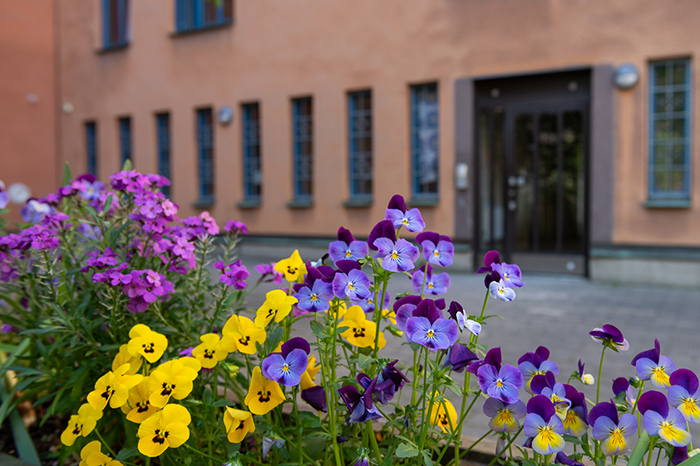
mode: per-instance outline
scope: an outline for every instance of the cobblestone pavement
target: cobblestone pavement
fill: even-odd
[[[662,353],[672,359],[678,368],[688,368],[700,373],[700,339],[697,334],[700,320],[700,286],[696,289],[605,284],[572,277],[524,274],[526,285],[517,291],[517,298],[511,303],[489,300],[486,314],[498,314],[505,319],[490,318],[479,340],[490,347],[502,346],[503,363],[517,364],[517,359],[526,352],[533,351],[542,344],[551,350],[550,359],[557,363],[560,369],[559,381],[566,381],[570,373],[576,369],[579,358],[586,364],[586,371],[597,377],[602,346],[590,338],[588,331],[607,323],[617,326],[630,342],[630,350],[622,353],[607,352],[602,374],[601,400],[612,397],[611,385],[614,377],[634,375],[634,369],[629,363],[636,353],[653,347],[655,338],[659,338]],[[444,296],[447,301],[456,300],[472,315],[480,312],[485,293],[482,276],[471,274],[451,274],[451,290]],[[475,406],[464,425],[463,434],[479,438],[489,428],[480,406]],[[409,347],[401,344],[404,340],[387,336],[388,345],[382,351],[384,357],[397,358],[408,365],[412,364],[413,356]],[[391,296],[411,289],[407,276],[395,276],[390,285]],[[254,306],[261,303],[268,288],[261,287],[249,303]],[[595,387],[585,387],[584,392],[590,400],[595,400]],[[256,258],[243,256],[251,271]],[[693,429],[694,437],[700,439],[700,429]],[[455,374],[456,380],[462,383],[462,375]],[[300,330],[300,335],[305,336],[308,331]],[[581,385],[574,381],[576,387],[582,389]]]

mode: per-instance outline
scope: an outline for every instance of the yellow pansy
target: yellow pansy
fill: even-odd
[[[128,349],[128,345],[125,344],[120,346],[119,353],[115,357],[112,364],[112,371],[116,370],[116,369],[124,364],[130,364],[130,369],[125,373],[128,375],[132,375],[137,373],[140,368],[142,364],[142,357],[140,354],[132,355]]]
[[[345,338],[353,345],[361,348],[366,347],[374,348],[376,336],[376,324],[372,321],[366,319],[366,314],[360,306],[355,305],[349,308],[346,313],[342,322],[338,323],[338,327],[347,327],[349,328],[339,335]],[[386,344],[386,340],[382,332],[379,335],[379,349],[382,349]]]
[[[203,368],[213,369],[217,364],[228,356],[228,352],[222,347],[220,337],[214,333],[208,333],[200,337],[202,343],[193,349],[192,356],[198,360]]]
[[[116,371],[111,371],[99,378],[95,384],[95,389],[87,395],[87,402],[96,410],[102,411],[109,403],[110,407],[114,409],[120,407],[126,403],[128,398],[129,390],[140,383],[143,379],[143,375],[125,375],[130,368],[130,364],[124,364],[116,369]]]
[[[274,290],[266,293],[266,299],[262,306],[258,309],[254,324],[260,328],[266,327],[273,319],[277,322],[281,322],[291,311],[293,304],[297,303],[297,298],[288,295],[283,290]]]
[[[307,271],[305,264],[299,254],[298,250],[295,250],[289,258],[277,262],[274,267],[276,271],[283,274],[288,281],[293,282],[302,280]]]
[[[285,401],[285,396],[277,382],[269,380],[263,376],[260,367],[256,366],[253,371],[248,393],[244,401],[252,413],[258,415],[263,415]]]
[[[71,446],[79,436],[88,436],[96,426],[97,420],[101,419],[103,414],[101,410],[96,410],[91,406],[85,402],[79,409],[77,414],[71,416],[67,426],[61,435],[61,442],[67,446]]]
[[[316,360],[314,355],[310,355],[308,358],[308,362],[306,372],[314,382],[317,374],[321,368],[321,366],[320,365],[316,365]]]
[[[455,408],[450,401],[444,398],[440,401],[434,401],[432,407],[432,424],[439,427],[444,433],[450,433],[458,426],[458,415]],[[435,399],[437,400],[438,395],[436,392]]]
[[[82,449],[80,454],[81,460],[78,466],[122,466],[122,463],[109,457],[109,456],[101,452],[101,445],[100,441],[96,440],[89,443]]]
[[[221,341],[221,345],[226,351],[231,352],[238,351],[244,354],[254,355],[257,350],[256,343],[263,344],[266,338],[266,331],[254,324],[252,320],[244,316],[233,315],[227,321],[222,331],[223,335]]]
[[[182,405],[170,405],[167,406],[161,411],[155,413],[141,424],[137,434],[140,439],[138,443],[138,450],[144,455],[150,457],[157,457],[169,448],[176,448],[180,446],[188,440],[190,433],[188,427],[191,421],[190,413]]]
[[[339,321],[343,318],[347,311],[347,304],[343,301],[337,302],[336,300],[337,304],[337,313],[336,319]],[[335,303],[333,303],[330,310],[331,312],[336,305]],[[330,312],[328,311],[322,311],[325,313]]]
[[[315,382],[314,381],[310,376],[308,372],[304,372],[301,377],[300,384],[301,389],[302,391],[315,386]]]
[[[141,423],[159,409],[151,404],[149,400],[151,392],[149,389],[149,381],[150,377],[144,377],[141,383],[140,383],[129,391],[128,404],[126,404],[120,409],[125,413],[128,420],[135,423]]]
[[[232,443],[240,443],[249,431],[251,433],[255,431],[255,426],[252,414],[249,412],[226,407],[226,411],[224,414],[224,423],[226,431],[228,435],[228,440]]]
[[[157,408],[162,408],[167,404],[171,396],[179,400],[184,398],[193,390],[193,382],[202,366],[197,359],[189,357],[183,357],[178,359],[172,360],[160,365],[156,370],[151,373],[148,384],[148,389],[151,393],[149,399],[150,403]]]
[[[148,326],[141,324],[137,324],[130,330],[129,334],[130,340],[128,344],[128,350],[131,355],[135,356],[139,354],[145,358],[149,363],[153,363],[159,360],[162,356],[168,345],[167,338],[163,335],[153,331]]]

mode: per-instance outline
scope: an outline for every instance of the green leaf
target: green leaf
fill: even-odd
[[[70,167],[68,162],[66,162],[64,166],[62,187],[63,186],[65,186],[69,184],[72,179],[72,175]]]
[[[627,466],[639,466],[648,450],[649,446],[651,440],[649,435],[644,429],[631,455]],[[690,459],[680,464],[686,466],[690,466],[686,464]]]
[[[582,444],[581,440],[576,437],[569,435],[565,434],[563,437],[566,442],[569,442],[576,445],[580,445]]]
[[[401,443],[398,447],[395,453],[396,456],[400,458],[411,458],[417,456],[419,452],[415,445],[410,444],[406,443]]]
[[[427,466],[433,466],[432,458],[431,457],[430,453],[426,450],[422,450],[421,453],[422,457],[423,455],[424,464]]]
[[[122,169],[122,171],[131,171],[133,167],[132,168],[132,163],[130,159],[127,159],[124,163]]]
[[[364,369],[368,367],[374,362],[374,358],[370,356],[362,354],[359,354],[357,358],[358,364],[358,366],[362,369]]]
[[[118,461],[127,461],[134,457],[138,455],[138,448],[128,448],[126,449],[122,449],[117,455],[115,459]]]
[[[313,335],[317,337],[318,338],[323,338],[328,336],[325,331],[325,327],[320,323],[316,321],[310,321],[310,327]]]
[[[213,403],[212,406],[217,407],[230,406],[234,406],[237,404],[233,401],[223,399],[225,400],[219,400]]]
[[[103,212],[107,212],[110,210],[113,198],[113,194],[109,194],[105,202],[104,209],[103,207]]]
[[[700,466],[700,454],[696,454],[695,456],[691,457],[687,460],[679,464],[678,466]]]

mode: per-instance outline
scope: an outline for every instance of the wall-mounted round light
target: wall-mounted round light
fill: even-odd
[[[233,120],[233,111],[230,107],[226,106],[222,106],[219,110],[218,113],[218,117],[220,124],[225,125],[226,125],[230,124]]]
[[[618,67],[613,76],[613,84],[619,89],[624,89],[622,90],[630,89],[636,85],[640,77],[638,69],[635,65],[628,63],[624,63]]]

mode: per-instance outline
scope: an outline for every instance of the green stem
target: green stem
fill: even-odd
[[[220,463],[223,461],[219,458],[217,458],[201,451],[193,447],[186,443],[182,445],[186,447],[196,453],[211,460],[214,460]],[[246,459],[250,460],[258,464],[261,464],[256,461],[251,459],[251,458],[246,457]]]
[[[366,432],[369,437],[369,441],[371,445],[376,459],[377,465],[382,465],[382,460],[380,451],[377,442],[375,433],[373,429],[371,420],[366,420]]]
[[[655,446],[656,440],[656,436],[652,436],[651,439],[649,449],[648,451],[647,466],[650,466],[652,455],[653,457],[653,450]]]
[[[303,458],[302,454],[303,448],[303,436],[302,434],[303,430],[301,426],[301,422],[299,418],[297,402],[297,392],[299,387],[295,386],[292,390],[293,406],[293,411],[297,426],[298,443],[299,459],[299,466],[303,466]]]
[[[107,449],[114,458],[116,458],[116,453],[112,450],[110,446],[104,439],[99,432],[99,431],[96,427],[94,430],[101,443],[104,444]]]
[[[602,370],[605,351],[608,347],[604,345],[602,350],[599,368],[597,385],[596,404],[598,404],[600,400],[600,390],[601,384]]]
[[[516,433],[510,440],[508,444],[499,452],[497,454],[491,461],[488,466],[492,466],[506,451],[512,444],[522,431],[524,427],[520,427],[520,428]]]
[[[384,301],[388,284],[388,276],[383,284],[381,298],[380,302],[375,301],[375,309],[374,307],[376,329],[374,349],[373,350],[373,358],[376,358],[379,350],[379,342],[381,319],[382,317]]]

